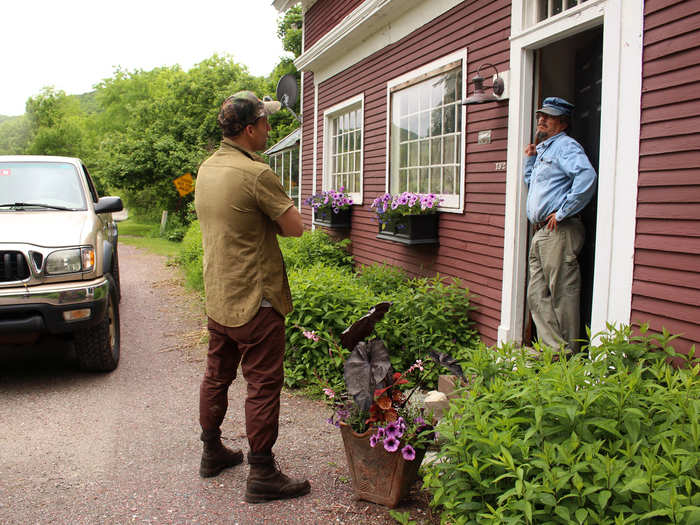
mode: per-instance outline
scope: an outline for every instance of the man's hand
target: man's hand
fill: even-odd
[[[526,157],[527,156],[535,156],[536,154],[536,145],[533,143],[527,145],[524,152]]]
[[[553,212],[547,216],[547,224],[546,226],[547,230],[552,231],[557,231],[557,225],[558,223],[556,219],[556,212]]]

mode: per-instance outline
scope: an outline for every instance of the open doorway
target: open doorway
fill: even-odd
[[[600,26],[550,44],[535,51],[534,84],[532,107],[533,116],[543,99],[550,96],[558,96],[570,101],[576,106],[568,133],[582,145],[595,170],[599,173],[603,36],[603,28]],[[586,238],[579,257],[581,276],[580,338],[587,339],[586,328],[590,326],[593,301],[593,282],[596,239],[597,193],[581,214],[586,230]],[[524,325],[523,341],[534,341],[538,335],[526,304],[526,321]],[[531,140],[535,132],[534,123],[531,130]],[[530,230],[528,240],[534,234]]]

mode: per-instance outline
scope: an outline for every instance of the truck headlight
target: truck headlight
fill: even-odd
[[[53,252],[47,257],[45,267],[46,273],[52,275],[81,272],[82,271],[89,271],[94,268],[95,258],[94,249],[90,247],[76,248],[60,250]]]

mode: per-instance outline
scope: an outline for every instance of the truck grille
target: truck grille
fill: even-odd
[[[0,251],[0,282],[17,281],[24,280],[30,276],[30,271],[26,260],[22,253],[18,251]]]

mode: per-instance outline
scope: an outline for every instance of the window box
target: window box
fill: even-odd
[[[348,207],[347,209],[343,209],[336,213],[329,209],[320,209],[314,210],[313,224],[333,229],[348,229],[351,225],[351,218],[352,208]]]
[[[390,224],[381,224],[377,238],[409,245],[432,244],[438,244],[438,213],[429,213],[431,214],[409,215],[404,216],[400,219]]]

